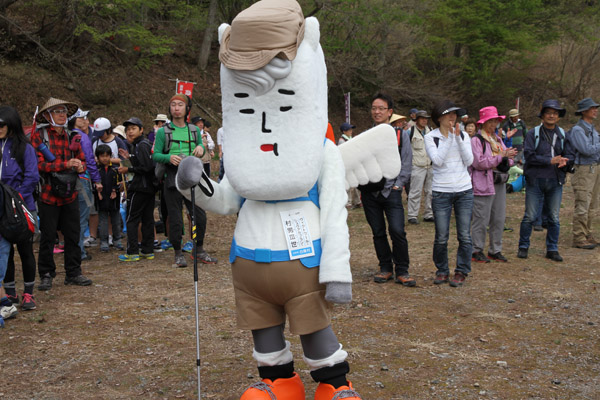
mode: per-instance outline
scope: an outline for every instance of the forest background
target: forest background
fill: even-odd
[[[395,112],[405,114],[412,106],[429,110],[437,100],[448,98],[467,107],[472,116],[483,106],[494,105],[505,115],[520,97],[520,109],[529,126],[535,122],[539,105],[545,98],[557,98],[568,108],[567,121],[574,122],[575,103],[583,97],[597,96],[600,86],[600,2],[595,0],[300,0],[305,16],[317,16],[321,25],[321,40],[328,68],[330,121],[337,127],[344,119],[344,93],[352,92],[352,122],[362,129],[369,127],[368,109],[372,95],[380,89],[390,93],[396,101]],[[16,106],[27,124],[36,107],[52,96],[77,102],[85,109],[92,109],[92,118],[103,116],[119,122],[135,114],[149,125],[154,114],[166,112],[166,101],[175,89],[175,79],[197,82],[194,91],[195,114],[199,114],[221,126],[217,26],[228,21],[255,1],[242,0],[0,0],[0,103]]]

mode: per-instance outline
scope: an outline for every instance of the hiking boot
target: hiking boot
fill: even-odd
[[[34,296],[28,293],[24,293],[22,296],[21,309],[27,311],[36,309],[36,304],[34,298]]]
[[[193,249],[194,246],[192,241],[187,241],[182,247],[182,251],[185,252],[191,253]]]
[[[91,236],[90,236],[85,239],[84,240],[84,247],[93,247],[98,245],[98,242],[96,238]]]
[[[488,252],[488,258],[495,261],[507,262],[509,260],[500,252],[493,254],[492,254]]]
[[[215,264],[218,262],[217,258],[213,257],[212,257],[205,251],[198,253],[198,261],[205,264]],[[194,259],[192,255],[192,260]]]
[[[0,309],[0,316],[5,320],[15,318],[18,313],[17,309],[15,305],[11,304],[10,306],[1,306]]]
[[[177,268],[182,268],[187,267],[187,263],[183,254],[176,256],[175,257],[174,262],[172,265],[172,267]]]
[[[505,226],[503,230],[506,232],[513,232],[514,230],[513,228]]]
[[[296,400],[305,399],[305,393],[304,386],[298,374],[295,371],[291,378],[280,378],[273,381],[269,379],[264,379],[260,382],[254,384],[247,388],[241,396],[240,400],[261,400],[284,399]]]
[[[586,239],[588,242],[593,244],[597,246],[600,245],[600,241],[599,243],[592,234],[591,234],[587,236]]]
[[[6,296],[11,303],[13,304],[17,304],[19,303],[18,296],[16,295],[12,295],[7,293]]]
[[[154,253],[147,253],[149,254],[144,253],[140,253],[139,257],[148,260],[153,260],[155,258]]]
[[[161,242],[161,247],[164,251],[165,250],[173,249],[173,247],[169,240],[167,239],[166,239]]]
[[[534,227],[533,225],[533,230],[536,231],[542,231],[544,230],[543,226],[539,225],[535,225]]]
[[[349,380],[347,386],[342,386],[336,389],[332,385],[326,384],[322,382],[318,385],[315,395],[314,400],[336,400],[340,399],[351,400],[358,400],[363,398],[354,390],[351,382]]]
[[[416,280],[412,278],[407,274],[406,275],[398,276],[396,278],[395,283],[400,284],[407,287],[412,287],[416,286]]]
[[[86,254],[86,255],[81,258],[81,261],[91,261],[92,259],[92,258],[91,254],[87,253]]]
[[[52,289],[52,285],[53,277],[48,273],[41,277],[41,282],[38,286],[38,290],[42,291],[46,291]]]
[[[92,280],[82,275],[77,275],[79,276],[71,277],[65,277],[64,285],[68,285],[85,286],[89,286],[92,284]]]
[[[466,278],[466,275],[459,271],[457,271],[452,279],[449,284],[453,287],[457,287],[462,286]]]
[[[108,244],[106,243],[102,243],[100,247],[100,251],[103,253],[108,253],[110,250],[110,248]]]
[[[477,252],[472,254],[472,261],[473,261],[481,263],[488,263],[491,261],[482,253],[484,252]]]
[[[596,246],[596,244],[589,242],[587,239],[582,241],[573,242],[572,247],[578,248],[581,249],[588,249],[590,250],[595,248]]]
[[[163,250],[161,246],[161,244],[158,240],[154,240],[154,242],[153,246],[154,252],[162,252]]]
[[[391,272],[380,272],[374,276],[374,282],[377,283],[384,283],[388,281],[393,279],[393,273]]]
[[[558,251],[547,251],[545,257],[553,261],[560,262],[564,261],[563,260],[563,258],[559,255]]]
[[[122,243],[121,239],[115,241],[114,242],[113,246],[118,250],[123,251],[124,249],[124,247]]]
[[[448,283],[449,279],[449,274],[437,273],[433,282],[434,284],[438,285],[446,283]]]
[[[433,216],[429,217],[427,217],[423,218],[423,221],[426,222],[434,222],[435,220]]]
[[[414,225],[415,225],[419,224],[419,220],[418,222],[417,218],[409,218],[408,221],[409,224]]]
[[[135,262],[140,260],[140,256],[137,254],[123,254],[118,256],[118,260],[124,262]]]
[[[523,259],[529,258],[528,257],[528,249],[526,248],[519,248],[518,250],[517,257]]]

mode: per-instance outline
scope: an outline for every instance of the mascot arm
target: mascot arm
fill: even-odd
[[[395,130],[390,125],[382,124],[368,130],[346,142],[338,147],[342,157],[346,173],[346,189],[370,182],[378,182],[384,177],[387,179],[392,179],[398,176],[401,170],[400,156],[398,150],[398,145]]]
[[[241,209],[242,199],[235,191],[229,183],[226,177],[219,183],[210,181],[214,189],[213,195],[209,197],[198,187],[195,190],[195,200],[197,205],[203,209],[211,212],[224,215],[236,213]],[[191,200],[191,192],[190,188],[198,184],[206,185],[202,178],[204,171],[202,161],[195,157],[186,157],[179,166],[176,181],[177,188],[187,200]]]
[[[352,280],[350,268],[349,234],[347,224],[347,211],[345,207],[347,200],[347,196],[344,186],[344,166],[337,147],[331,141],[326,141],[323,165],[318,181],[320,212],[320,225],[322,248],[319,282],[325,284],[333,282],[350,284]]]

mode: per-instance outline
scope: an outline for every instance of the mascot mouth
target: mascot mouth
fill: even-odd
[[[260,149],[264,152],[274,151],[273,152],[276,157],[277,155],[278,157],[277,143],[272,143],[274,144],[264,144],[260,146]]]

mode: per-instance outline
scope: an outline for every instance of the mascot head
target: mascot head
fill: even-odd
[[[301,8],[295,0],[262,0],[243,11],[234,19],[231,26],[224,24],[219,27],[223,121],[224,136],[223,140],[225,171],[230,184],[243,197],[255,200],[280,200],[298,197],[306,193],[317,181],[322,164],[324,141],[327,125],[327,88],[325,60],[319,41],[319,23],[314,17],[304,19]]]

